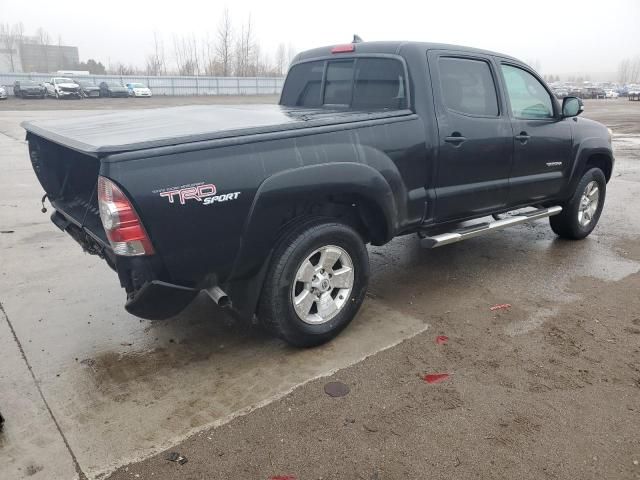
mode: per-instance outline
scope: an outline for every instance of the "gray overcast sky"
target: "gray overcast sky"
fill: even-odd
[[[391,1],[325,0],[316,2],[263,0],[236,0],[227,4],[236,29],[251,14],[256,36],[262,50],[272,54],[279,42],[291,43],[299,50],[322,45],[347,42],[355,32],[366,40],[415,40],[451,43],[490,49],[515,56],[525,61],[538,60],[541,73],[580,73],[615,72],[620,59],[640,54],[640,0],[569,0],[507,1],[491,0]],[[173,34],[213,35],[225,6],[223,2],[192,0],[155,1],[143,0],[102,2],[96,1],[0,0],[0,22],[24,22],[26,33],[33,34],[40,25],[55,39],[60,35],[64,44],[78,45],[82,61],[93,57],[105,63],[119,61],[143,66],[145,54],[151,50],[154,30],[163,34],[167,56],[171,56]]]

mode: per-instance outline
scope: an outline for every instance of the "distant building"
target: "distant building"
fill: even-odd
[[[11,53],[4,47],[4,43],[0,38],[0,72],[29,72],[48,73],[60,70],[71,70],[76,68],[79,62],[79,55],[78,48],[74,46],[52,45],[43,45],[34,37],[24,37],[23,41]],[[13,58],[13,70],[12,67],[12,56]]]
[[[14,48],[11,52],[6,48],[2,38],[0,38],[0,72],[13,72],[11,71],[19,72],[23,71],[18,48]]]

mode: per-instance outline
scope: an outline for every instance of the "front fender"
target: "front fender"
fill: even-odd
[[[584,139],[578,144],[574,158],[576,159],[572,166],[570,174],[569,186],[566,197],[571,197],[590,159],[596,155],[606,158],[610,168],[610,172],[613,170],[614,158],[611,146],[603,142],[602,137],[590,137]],[[608,176],[607,181],[610,180]]]

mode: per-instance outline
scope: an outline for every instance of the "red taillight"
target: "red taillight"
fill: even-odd
[[[108,239],[113,249],[115,254],[126,256],[151,255],[154,251],[152,244],[138,216],[130,202],[119,188],[109,179],[98,176],[98,200],[100,217]]]
[[[338,45],[332,48],[331,53],[335,54],[336,53],[345,53],[354,52],[355,50],[355,45],[353,44],[345,44],[343,45]]]

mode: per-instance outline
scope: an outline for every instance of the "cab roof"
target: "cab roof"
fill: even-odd
[[[410,53],[414,53],[423,52],[429,50],[448,50],[471,53],[498,56],[518,61],[518,60],[510,56],[492,51],[457,45],[427,42],[391,41],[374,41],[372,42],[363,42],[353,43],[355,48],[353,54],[394,54],[404,56]],[[315,48],[300,53],[294,58],[294,63],[320,57],[331,56],[333,48],[339,45],[351,45],[348,41],[343,44],[339,44]],[[344,53],[335,56],[343,55],[347,55]]]

